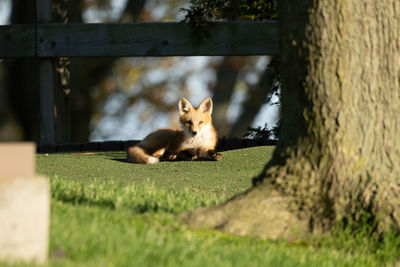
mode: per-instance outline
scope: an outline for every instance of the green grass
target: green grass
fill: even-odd
[[[305,242],[265,241],[226,234],[211,230],[193,231],[179,221],[175,215],[181,212],[199,207],[221,203],[233,195],[250,187],[252,177],[260,173],[266,161],[272,155],[272,147],[259,147],[225,152],[221,162],[177,162],[161,163],[153,166],[129,164],[122,161],[125,156],[121,153],[99,153],[91,155],[75,154],[54,154],[37,156],[37,172],[50,178],[52,200],[51,206],[50,257],[49,266],[304,266],[379,266],[395,262],[398,256],[398,239],[387,239],[379,243],[367,237],[364,232],[352,238],[352,234],[344,231],[331,236]]]
[[[74,153],[69,154],[65,153],[45,155],[40,153],[37,157],[37,169],[38,173],[51,177],[57,177],[61,179],[72,180],[87,183],[94,181],[114,181],[123,184],[145,185],[154,184],[155,187],[178,191],[186,189],[194,193],[198,192],[231,196],[250,187],[252,178],[260,173],[264,166],[266,160],[272,156],[273,148],[269,147],[262,148],[253,148],[231,151],[223,153],[223,160],[218,162],[206,161],[182,162],[163,162],[153,165],[145,165],[131,164],[124,161],[126,153],[118,152],[98,153],[94,154]]]

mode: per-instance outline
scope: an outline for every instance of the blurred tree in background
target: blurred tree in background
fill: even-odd
[[[278,8],[278,4],[277,0],[190,0],[190,8],[182,8],[186,13],[186,19],[195,25],[206,23],[207,21],[224,20],[252,20],[257,21],[277,19],[278,15],[277,8]]]
[[[60,141],[84,142],[88,140],[127,139],[139,139],[154,129],[171,125],[177,127],[177,101],[182,95],[195,103],[210,95],[214,101],[214,121],[220,136],[233,136],[242,137],[266,103],[271,102],[279,92],[279,80],[277,68],[277,58],[263,57],[176,57],[154,58],[62,58],[55,61],[55,66],[59,79],[57,88],[64,91],[62,102],[69,103],[71,116],[64,120],[71,120],[71,136],[66,136]],[[202,23],[208,20],[259,20],[275,18],[276,3],[272,1],[232,1],[138,0],[77,0],[73,1],[61,0],[52,0],[52,21],[65,23],[110,22],[179,21],[185,19],[194,23]],[[5,103],[0,109],[0,136],[2,140],[20,139],[40,141],[40,121],[37,64],[36,59],[14,59],[5,61],[4,67],[0,72],[6,90],[0,90],[0,95]],[[35,23],[35,1],[12,0],[11,24]]]
[[[228,129],[226,135],[233,136],[243,136],[259,138],[274,138],[279,130],[279,122],[276,126],[272,127],[265,124],[263,128],[252,128],[250,126],[262,106],[266,103],[279,105],[279,101],[272,102],[273,96],[279,96],[280,81],[279,74],[279,59],[276,55],[270,58],[268,66],[264,71],[257,84],[249,87],[248,95],[243,104],[242,111],[236,122],[232,125],[224,125],[224,116],[217,115],[217,125],[222,125],[224,129]],[[185,20],[194,26],[205,24],[210,21],[231,20],[245,20],[260,21],[277,19],[278,15],[277,9],[278,5],[277,0],[190,0],[191,6],[182,10],[186,13]],[[220,103],[229,99],[228,93],[230,89],[221,89],[216,86],[214,96],[217,108],[216,113],[221,114],[225,114],[227,110],[223,110],[224,105]],[[217,81],[223,81],[223,75],[219,75]],[[229,86],[233,91],[233,87]]]

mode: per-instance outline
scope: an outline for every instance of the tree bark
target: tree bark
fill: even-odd
[[[255,181],[255,187],[245,194],[235,198],[222,206],[194,211],[184,216],[192,225],[213,227],[230,232],[257,236],[267,238],[291,237],[295,235],[330,229],[339,222],[350,223],[356,225],[367,217],[377,234],[393,231],[400,232],[400,141],[398,137],[400,128],[400,9],[400,2],[396,0],[364,1],[305,0],[300,2],[292,0],[282,0],[279,7],[281,52],[282,98],[281,109],[282,115],[280,140],[272,159],[267,165],[264,172]]]
[[[66,143],[71,142],[71,121],[70,98],[71,89],[70,86],[70,58],[62,57],[52,59],[52,66],[55,79],[54,84],[54,113],[55,143]],[[51,0],[51,10],[52,22],[63,23],[68,23],[68,0]]]

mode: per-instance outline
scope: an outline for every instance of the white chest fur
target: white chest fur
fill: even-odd
[[[211,125],[207,125],[203,127],[202,126],[201,131],[199,131],[195,136],[191,135],[185,128],[184,131],[185,137],[183,142],[181,146],[182,148],[187,149],[205,147],[209,147],[214,145],[214,133]]]

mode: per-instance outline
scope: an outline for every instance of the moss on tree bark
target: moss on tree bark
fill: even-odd
[[[399,0],[362,1],[306,0],[302,1],[282,0],[279,8],[281,48],[282,96],[282,113],[280,141],[271,160],[250,191],[220,206],[197,210],[185,215],[186,221],[197,227],[212,227],[234,233],[270,238],[286,238],[319,230],[327,231],[338,222],[358,223],[368,214],[375,224],[375,232],[400,231],[400,19],[400,4]]]

